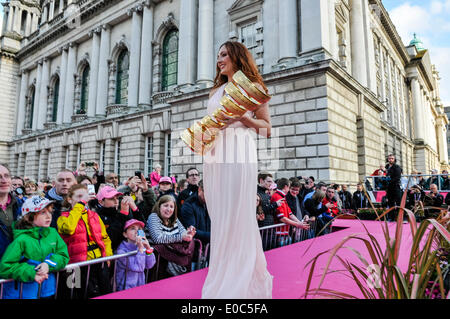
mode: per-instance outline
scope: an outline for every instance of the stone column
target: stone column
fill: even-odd
[[[411,78],[412,99],[414,111],[414,140],[425,140],[424,131],[424,116],[420,86],[417,76]]]
[[[32,123],[32,130],[36,130],[38,126],[38,119],[40,99],[41,80],[42,74],[42,65],[43,61],[41,59],[38,63],[37,76],[35,90],[35,98],[34,105],[33,118],[31,119]]]
[[[368,1],[363,0],[363,8],[365,37],[366,43],[365,42],[366,52],[366,62],[367,82],[367,86],[372,92],[377,93],[377,82],[376,75],[375,58],[375,54],[373,34],[370,21],[370,15],[371,17]]]
[[[13,31],[15,31],[20,34],[20,29],[21,13],[21,9],[19,7],[15,7],[14,14]]]
[[[39,21],[39,16],[37,14],[33,14],[32,25],[32,29],[31,33],[35,32],[37,30]]]
[[[195,67],[196,35],[195,30],[196,32],[197,11],[196,0],[181,0],[180,13],[179,41],[178,60],[178,76],[177,81],[178,86],[191,85],[195,82]]]
[[[199,2],[198,47],[197,70],[197,83],[201,83],[212,84],[214,77],[214,36],[214,13],[213,15],[214,4],[213,0],[201,0]]]
[[[152,65],[153,61],[152,50],[153,26],[153,17],[154,11],[152,3],[150,6],[143,6],[143,13],[142,30],[146,31],[142,33],[141,52],[141,61],[139,85],[139,104],[145,104],[149,105],[151,103],[152,85]]]
[[[90,117],[95,117],[96,113],[96,108],[98,77],[99,64],[100,44],[100,28],[96,28],[96,29],[90,32],[90,36],[92,36],[92,45],[90,69],[89,90],[87,115]]]
[[[110,45],[111,31],[109,25],[102,25],[100,49],[99,58],[98,81],[97,89],[96,112],[97,115],[105,115],[105,112],[108,101],[108,76],[109,72],[108,61],[109,57]]]
[[[7,20],[6,29],[5,31],[12,31],[13,20],[14,14],[14,7],[10,6],[9,5],[8,12],[8,16]]]
[[[303,0],[300,2],[301,8],[301,48],[302,52],[321,50],[323,48],[330,52],[330,39],[329,32],[330,34],[329,17],[329,0]]]
[[[47,93],[49,81],[50,69],[50,61],[48,58],[44,58],[43,61],[42,74],[41,79],[41,83],[39,95],[39,107],[38,118],[37,129],[43,129],[46,121],[46,117],[48,105],[47,106],[48,97]]]
[[[63,122],[66,123],[71,123],[71,118],[74,112],[74,100],[75,80],[74,75],[75,77],[76,68],[77,48],[77,44],[73,42],[69,44],[68,52],[67,69],[65,91],[64,109]]]
[[[29,36],[31,33],[32,17],[31,13],[29,10],[27,13],[26,21],[25,36]]]
[[[365,34],[363,11],[363,7],[362,0],[352,0],[352,6],[350,12],[350,21],[351,43],[351,50],[352,72],[353,77],[358,81],[364,86],[368,87],[367,70],[364,66],[367,64],[366,57]]]
[[[52,0],[50,3],[49,17],[49,21],[53,20],[54,16],[55,2],[55,0]]]
[[[59,0],[59,10],[58,14],[64,11],[64,0]]]
[[[24,127],[25,119],[26,97],[27,93],[29,76],[29,72],[25,70],[21,72],[21,83],[19,101],[18,106],[17,121],[16,134],[18,135],[22,135],[22,131]]]
[[[336,27],[335,3],[335,0],[331,0],[328,5],[328,12],[329,22],[328,20],[329,28],[330,54],[336,60],[334,61],[339,61],[338,42]]]
[[[133,107],[138,107],[139,87],[139,75],[140,67],[141,45],[142,23],[142,15],[141,17],[142,6],[138,6],[128,12],[128,15],[132,15],[131,45],[130,52],[130,67],[129,72],[128,95],[128,106]]]
[[[43,9],[42,17],[41,21],[41,25],[46,23],[48,20],[48,7],[46,4]]]
[[[67,48],[68,47],[64,46],[59,49],[59,51],[62,55],[61,59],[60,74],[60,84],[58,100],[57,123],[59,125],[63,123],[65,104],[65,98],[67,71],[67,63],[68,55]]]
[[[278,47],[279,45],[279,58],[278,63],[289,61],[295,59],[297,55],[297,0],[284,0],[279,2],[278,18],[279,24]]]

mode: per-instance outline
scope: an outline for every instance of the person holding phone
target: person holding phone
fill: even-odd
[[[116,282],[118,291],[136,287],[145,284],[145,270],[150,269],[155,265],[156,259],[153,250],[148,241],[143,230],[146,225],[142,222],[135,219],[130,219],[125,225],[123,235],[125,239],[119,246],[115,254],[119,255],[138,250],[136,254],[131,256],[125,257],[118,259],[116,269]]]

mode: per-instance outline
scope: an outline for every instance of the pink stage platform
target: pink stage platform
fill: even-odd
[[[309,267],[305,270],[305,265],[314,257],[321,252],[331,249],[340,241],[347,236],[354,234],[358,234],[367,239],[362,222],[379,241],[381,247],[386,247],[381,226],[383,222],[369,221],[347,220],[335,220],[333,225],[335,229],[333,233],[266,252],[269,272],[274,276],[273,299],[299,299],[305,291],[309,273]],[[99,299],[200,299],[202,286],[207,274],[207,268],[187,274],[158,281],[142,286],[124,291],[114,293],[100,297]],[[342,273],[337,273],[328,274],[322,287],[342,291],[358,297],[363,297],[355,283]],[[319,270],[325,268],[329,255],[325,253],[319,260],[316,266],[316,275],[313,279],[312,287],[316,287],[322,274]],[[362,253],[365,258],[369,259],[364,244],[361,240],[351,239],[345,246],[354,248]],[[363,265],[351,250],[344,248],[339,251],[339,256],[352,261],[358,265]],[[402,247],[410,246],[412,242],[409,224],[403,224],[403,232]],[[343,267],[337,259],[333,259],[330,269],[342,271]],[[400,268],[405,268],[409,255],[405,254],[400,260]],[[395,223],[388,223],[392,237],[395,232]]]

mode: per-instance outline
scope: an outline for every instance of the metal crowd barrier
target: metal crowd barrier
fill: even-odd
[[[278,224],[259,228],[264,251],[291,244],[315,237],[317,232],[317,223],[313,221],[309,230],[292,227],[285,224]],[[71,277],[75,272],[80,271],[82,267],[87,267],[87,275],[85,279],[83,298],[87,298],[88,283],[90,279],[91,267],[100,263],[103,269],[105,263],[114,262],[113,267],[107,266],[114,270],[111,279],[112,292],[118,291],[116,279],[117,261],[122,258],[133,256],[137,254],[137,250],[128,253],[95,259],[87,261],[69,264],[63,269],[56,273],[56,292],[52,299],[58,299],[60,292],[58,288],[60,287],[59,283],[63,273],[71,273],[68,277],[63,277],[68,281],[69,278],[75,279],[75,276]],[[196,242],[196,247],[198,255],[197,259],[194,261],[197,265],[193,271],[208,267],[210,248],[210,243],[204,246],[200,240],[194,239]],[[159,280],[160,256],[156,251],[156,264],[150,269],[145,269],[145,282],[147,283]],[[4,291],[4,284],[15,281],[13,279],[0,279],[0,299],[3,299]],[[289,235],[280,236],[275,233],[283,227],[289,227]],[[23,282],[17,282],[19,286],[19,299],[23,298]],[[80,289],[73,284],[70,288],[70,299],[73,299],[75,287]],[[37,298],[40,299],[41,295],[41,284],[39,286]],[[125,281],[128,273],[126,270],[125,275]],[[282,236],[283,241],[279,241]],[[128,267],[128,257],[126,261]]]
[[[448,174],[413,174],[411,175],[402,175],[401,184],[402,188],[406,188],[407,183],[409,185],[408,187],[421,183],[424,184],[428,184],[424,190],[429,190],[429,184],[436,184],[439,192],[446,191],[450,190],[450,182],[446,185],[442,185],[440,177],[448,176]],[[376,191],[385,190],[385,187],[381,188],[379,184],[383,184],[387,185],[387,181],[384,176],[366,176],[364,181],[370,181],[371,187]],[[428,183],[429,178],[436,177],[438,178],[435,181]],[[421,182],[420,177],[423,177],[423,182]]]

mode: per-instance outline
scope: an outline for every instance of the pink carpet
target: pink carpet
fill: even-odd
[[[385,247],[385,243],[380,222],[351,220],[335,220],[333,227],[336,227],[336,231],[330,234],[266,252],[269,272],[274,276],[273,299],[297,299],[304,293],[310,269],[305,269],[305,265],[314,257],[321,252],[331,249],[345,237],[354,234],[358,234],[367,239],[362,223],[366,226],[369,231],[376,237],[381,247]],[[100,297],[100,299],[200,299],[202,286],[207,274],[208,269],[203,269],[191,273],[150,283],[146,285],[127,290],[114,293]],[[357,285],[343,273],[335,272],[327,276],[322,287],[342,291],[362,298]],[[313,278],[313,283],[311,287],[316,287],[319,281],[329,256],[325,253],[319,260],[316,266],[316,274]],[[363,240],[352,239],[344,246],[354,248],[362,253],[365,258],[369,259]],[[351,250],[343,248],[338,255],[358,265],[363,265]],[[412,243],[409,224],[404,224],[402,246],[404,248]],[[342,271],[343,267],[338,260],[334,258],[330,269]],[[400,258],[400,268],[405,267],[409,256],[406,254]],[[395,230],[395,223],[389,223],[389,228],[393,237]]]

